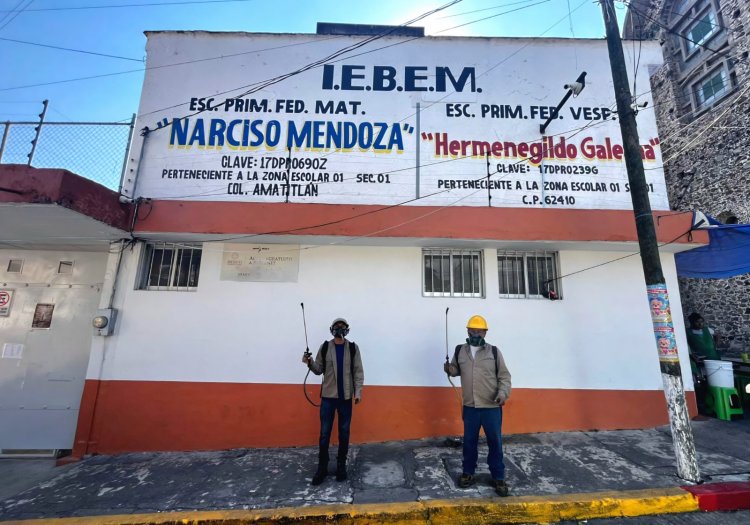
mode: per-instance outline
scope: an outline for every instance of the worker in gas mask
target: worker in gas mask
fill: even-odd
[[[488,328],[485,318],[475,315],[468,320],[467,327],[468,336],[465,343],[456,347],[452,361],[444,363],[444,371],[452,377],[461,376],[464,432],[463,441],[463,469],[458,481],[458,487],[467,488],[474,484],[474,475],[478,458],[478,442],[480,427],[484,429],[489,450],[487,461],[492,478],[492,485],[498,495],[504,497],[508,495],[508,486],[505,481],[505,469],[503,458],[501,431],[503,408],[511,393],[511,376],[498,348],[484,341]]]
[[[314,360],[310,354],[306,354],[306,361],[310,371],[317,375],[324,374],[321,388],[319,458],[317,469],[311,481],[311,485],[320,485],[328,474],[329,451],[328,450],[335,414],[338,413],[338,433],[339,443],[336,473],[336,481],[343,481],[347,479],[346,467],[352,414],[352,401],[356,404],[361,403],[364,372],[359,348],[355,343],[345,339],[349,332],[349,324],[344,318],[337,318],[332,322],[330,329],[333,339],[324,342],[319,349]]]

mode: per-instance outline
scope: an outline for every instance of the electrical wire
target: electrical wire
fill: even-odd
[[[608,261],[576,271],[572,272],[568,274],[556,277],[547,280],[542,284],[547,284],[552,282],[561,280],[565,278],[585,272],[629,258],[641,254],[640,249],[639,251]],[[658,245],[657,248],[661,248],[668,245],[672,244],[682,237],[690,234],[693,229],[692,225],[691,228],[671,240]]]
[[[6,27],[32,4],[34,0],[28,0],[27,4],[19,9],[10,17],[10,13],[3,19],[8,18],[0,27],[0,31]],[[20,2],[18,3],[15,9],[20,5]]]
[[[16,43],[53,49],[84,54],[99,56],[103,57],[120,59],[130,61],[141,62],[144,60],[132,58],[90,51],[63,47],[52,45],[7,38],[0,37],[0,41],[3,41]]]
[[[436,8],[420,15],[404,23],[393,27],[383,32],[342,48],[324,57],[300,67],[290,72],[273,77],[269,79],[251,84],[252,88],[236,96],[225,99],[224,104],[231,98],[235,100],[257,92],[284,81],[290,78],[301,74],[312,69],[318,68],[334,59],[360,48],[372,42],[383,38],[391,34],[400,28],[404,27],[423,19],[435,13],[439,12],[459,3],[464,0],[453,0]],[[183,120],[190,117],[200,114],[208,110],[208,107],[188,114],[184,116],[175,118],[165,125],[153,130],[145,129],[146,133],[150,133],[165,129],[173,125],[175,121]],[[228,91],[233,91],[244,88],[239,87]]]
[[[250,2],[255,0],[183,0],[185,1],[167,2],[155,2],[136,4],[97,5],[89,6],[73,6],[61,7],[41,8],[29,9],[28,12],[64,11],[71,10],[81,10],[102,9],[117,8],[140,7],[166,6],[177,5],[213,4]]]

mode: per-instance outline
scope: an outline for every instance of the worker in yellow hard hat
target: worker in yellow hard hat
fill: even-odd
[[[478,441],[480,428],[484,429],[489,450],[487,461],[492,478],[492,485],[500,496],[507,496],[509,491],[505,478],[501,433],[503,406],[509,398],[511,390],[511,377],[500,350],[484,340],[489,328],[485,318],[476,314],[468,320],[466,343],[456,346],[452,361],[444,364],[444,371],[452,377],[461,376],[464,431],[463,442],[463,470],[458,480],[458,487],[467,488],[473,485],[478,456]]]

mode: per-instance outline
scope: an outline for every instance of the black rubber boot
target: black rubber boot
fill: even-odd
[[[348,477],[346,469],[346,458],[337,460],[336,481],[341,482],[347,480]]]
[[[328,475],[327,466],[327,462],[320,462],[314,475],[311,482],[311,485],[316,486],[321,484]]]

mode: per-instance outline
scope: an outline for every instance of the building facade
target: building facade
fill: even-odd
[[[691,411],[696,413],[683,330],[655,340],[652,320],[683,317],[673,254],[707,243],[704,231],[690,234],[692,217],[670,211],[661,163],[662,152],[653,111],[638,114],[641,146],[672,307],[646,297],[605,41],[590,40],[471,38],[430,38],[385,34],[364,45],[362,35],[148,32],[147,69],[137,122],[143,133],[133,141],[122,187],[123,201],[130,201],[125,239],[111,245],[104,265],[99,308],[113,311],[97,317],[73,446],[74,456],[142,450],[190,450],[315,444],[320,418],[302,390],[306,369],[301,359],[307,345],[316,353],[334,318],[345,317],[362,352],[366,379],[362,401],[355,409],[351,439],[360,442],[460,434],[460,405],[443,371],[443,362],[465,338],[467,318],[478,313],[489,320],[488,341],[501,348],[513,378],[513,392],[505,410],[504,429],[511,433],[590,429],[644,428],[668,422],[659,361],[680,355]],[[647,42],[627,56],[642,78],[662,63],[658,44]],[[575,80],[585,78],[585,87],[557,112],[555,108]],[[318,398],[319,379],[306,385],[309,398]]]
[[[750,24],[750,7],[744,0],[636,0],[631,3],[624,29],[625,38],[657,39],[662,49],[665,64],[651,72],[651,86],[664,159],[664,171],[671,208],[678,211],[700,210],[726,223],[750,223],[750,177],[746,168],[750,155],[750,93],[748,86],[750,40],[746,32]],[[680,278],[680,289],[686,315],[693,311],[701,313],[710,325],[725,337],[723,343],[724,350],[734,353],[746,350],[750,342],[750,276],[743,275],[727,279],[716,280]]]

